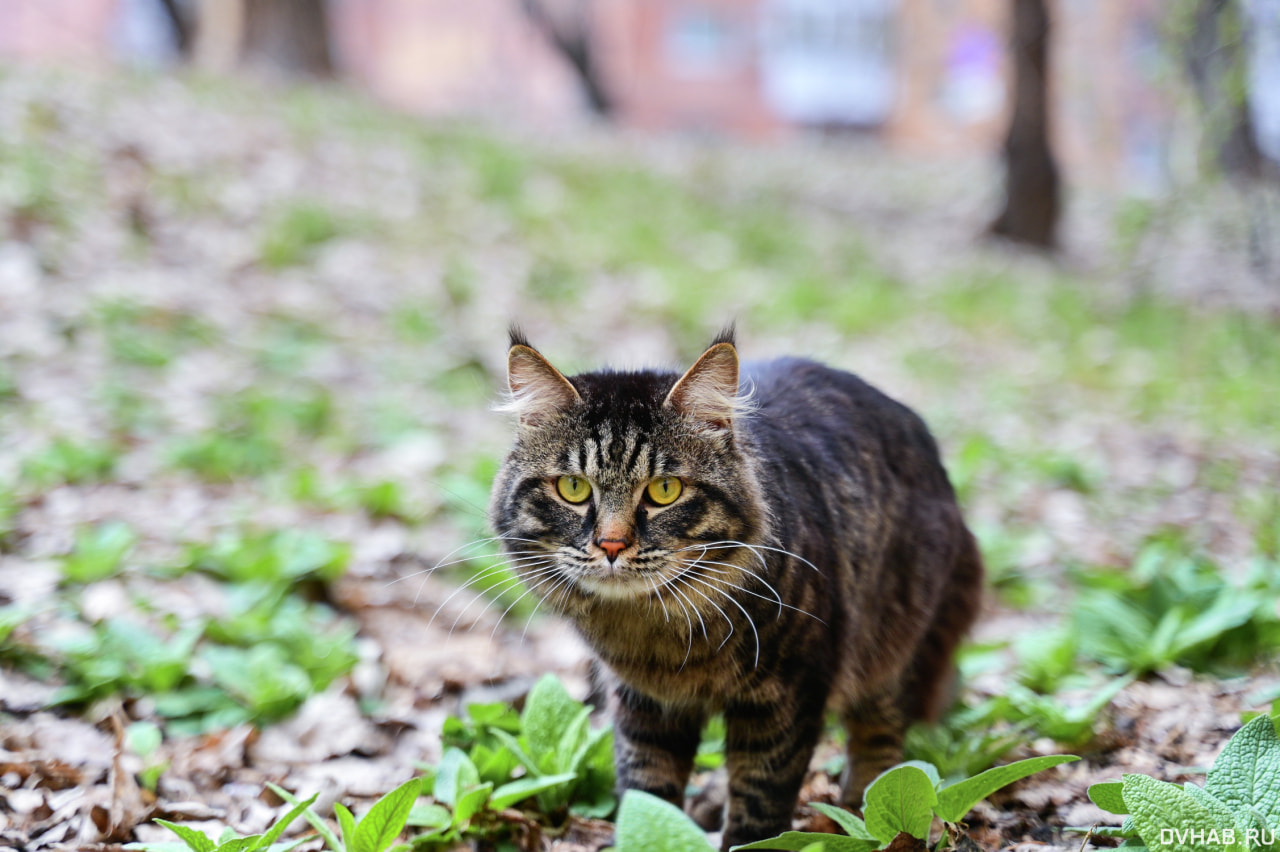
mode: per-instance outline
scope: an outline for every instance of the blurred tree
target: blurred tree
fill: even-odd
[[[180,56],[185,59],[190,57],[193,43],[192,23],[190,19],[188,10],[182,0],[160,0],[161,6],[171,25],[173,32],[175,44]]]
[[[325,0],[194,0],[160,0],[170,22],[180,54],[211,70],[224,71],[240,66],[264,68],[289,74],[329,75],[334,71],[329,41],[329,24]]]
[[[1258,146],[1246,95],[1245,14],[1239,0],[1189,0],[1176,8],[1173,15],[1173,35],[1202,117],[1205,160],[1213,163],[1228,177],[1252,181],[1264,176],[1269,170],[1267,161]]]
[[[246,66],[266,68],[274,71],[322,75],[333,74],[333,65],[329,42],[329,32],[326,0],[244,0],[244,12],[240,62]],[[228,0],[214,0],[222,4]]]
[[[1005,169],[1005,202],[1003,210],[990,225],[990,233],[1039,247],[1052,248],[1056,243],[1056,229],[1060,211],[1059,173],[1049,145],[1048,86],[1048,49],[1050,22],[1046,0],[1011,0],[1012,16],[1011,52],[1013,60],[1014,107],[1003,150]]]
[[[610,117],[615,106],[603,79],[598,63],[592,23],[592,4],[587,0],[576,0],[570,8],[559,2],[549,7],[544,0],[520,0],[526,16],[577,74],[592,112],[601,117]]]

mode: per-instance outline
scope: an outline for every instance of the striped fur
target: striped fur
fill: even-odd
[[[522,398],[516,440],[495,481],[490,516],[509,553],[542,603],[570,619],[603,663],[612,694],[619,787],[642,789],[680,804],[704,721],[716,711],[726,715],[729,789],[724,848],[785,831],[827,710],[838,711],[850,729],[845,801],[858,806],[866,783],[900,758],[903,729],[913,720],[935,718],[944,699],[953,650],[979,609],[982,568],[973,538],[965,527],[934,443],[919,417],[853,376],[803,359],[786,359],[755,366],[740,377],[732,333],[722,335],[687,373],[602,371],[564,378],[522,338],[513,335],[510,380]],[[671,475],[685,483],[679,500],[662,507],[644,496],[647,483]],[[592,483],[591,499],[573,505],[556,494],[556,479],[571,474]],[[755,390],[750,411],[737,404],[739,385]]]

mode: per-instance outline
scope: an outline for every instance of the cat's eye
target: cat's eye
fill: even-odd
[[[683,490],[683,483],[678,477],[661,477],[651,481],[647,487],[647,494],[650,500],[660,506],[669,505],[679,498]]]
[[[573,475],[565,475],[558,478],[556,485],[559,495],[569,503],[578,504],[587,500],[591,494],[591,485],[584,477]]]

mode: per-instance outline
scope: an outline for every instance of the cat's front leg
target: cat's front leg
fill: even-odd
[[[778,700],[757,703],[740,701],[726,708],[726,760],[729,784],[729,794],[722,849],[774,836],[790,829],[797,798],[813,752],[821,733],[825,695],[805,695],[802,690],[786,689]]]
[[[683,807],[684,793],[698,747],[705,715],[699,711],[665,706],[623,684],[618,684],[614,691],[615,744],[614,749],[619,796],[630,788],[644,791]]]

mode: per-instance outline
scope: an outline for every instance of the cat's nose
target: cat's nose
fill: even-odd
[[[604,550],[610,563],[615,562],[620,552],[628,546],[628,542],[621,539],[600,539],[596,541],[597,546]]]

